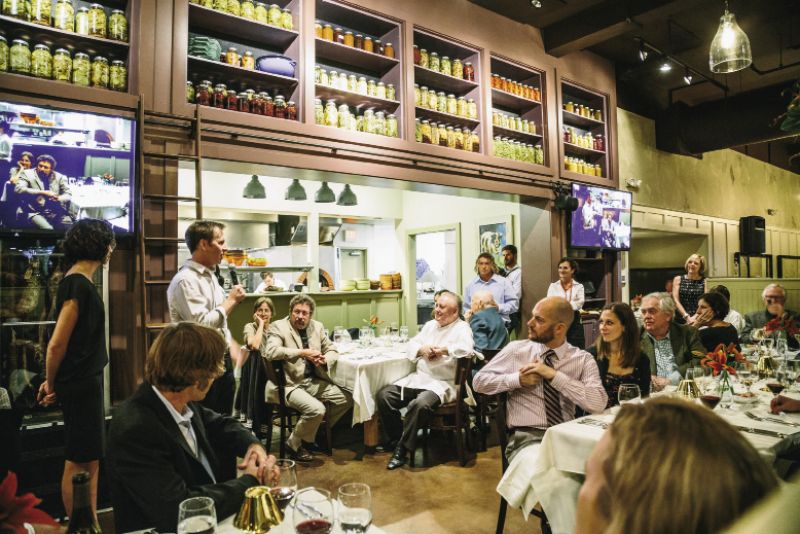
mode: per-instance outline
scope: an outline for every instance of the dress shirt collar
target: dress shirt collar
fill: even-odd
[[[477,276],[474,282],[475,283],[486,285],[490,285],[493,283],[500,283],[502,277],[495,273],[492,276],[488,281],[484,281],[480,276]]]
[[[187,405],[182,414],[175,409],[175,408],[163,395],[155,386],[151,386],[157,396],[165,406],[172,417],[179,426],[188,422],[190,423],[193,416],[193,412]]]
[[[645,332],[651,339],[654,344],[660,342],[669,341],[670,339],[670,333],[671,329],[670,327],[664,337],[660,339],[658,339],[649,332],[645,331]]]
[[[189,268],[197,272],[202,275],[208,274],[213,276],[214,271],[190,258],[185,261],[184,266]]]
[[[509,269],[506,269],[506,275],[510,274],[515,271],[521,268],[519,264],[516,264],[513,268]]]

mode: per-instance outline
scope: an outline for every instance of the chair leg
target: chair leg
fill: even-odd
[[[496,530],[496,534],[503,534],[504,530],[504,526],[507,508],[507,502],[501,495]]]
[[[330,421],[330,409],[331,409],[330,405],[326,405],[325,426],[326,437],[327,451],[328,456],[332,456],[332,431]]]
[[[280,424],[280,445],[279,449],[281,458],[286,458],[286,431],[287,427],[290,423],[290,419],[287,414],[281,413],[279,418]]]
[[[272,405],[267,405],[265,409],[265,419],[268,424],[266,435],[266,447],[268,452],[272,452],[271,445],[272,445],[273,415]]]

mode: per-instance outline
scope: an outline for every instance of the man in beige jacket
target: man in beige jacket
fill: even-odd
[[[334,425],[352,406],[352,397],[333,383],[327,373],[327,363],[335,360],[338,355],[329,339],[323,333],[323,324],[312,319],[315,308],[315,301],[307,295],[299,294],[291,299],[289,317],[273,322],[269,327],[265,357],[270,360],[284,360],[286,404],[300,413],[300,418],[287,440],[287,453],[293,459],[304,462],[311,461],[312,457],[303,443],[313,443],[319,426],[326,414],[325,402],[331,405],[329,425]],[[277,387],[269,382],[267,389],[267,402],[277,402]]]

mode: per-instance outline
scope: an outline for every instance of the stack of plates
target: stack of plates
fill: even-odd
[[[340,290],[343,291],[352,291],[357,288],[356,287],[356,281],[354,280],[342,280]]]
[[[198,36],[194,35],[190,37],[188,54],[194,56],[199,57],[215,61],[219,61],[222,52],[222,48],[219,42],[215,39],[203,36]]]
[[[402,289],[401,278],[401,274],[399,273],[392,273],[392,289],[393,289],[397,290]]]
[[[369,290],[370,288],[370,283],[369,279],[360,279],[355,281],[357,291],[358,290]]]
[[[392,274],[382,274],[379,276],[380,284],[380,289],[385,290],[391,290],[393,287],[392,278]]]

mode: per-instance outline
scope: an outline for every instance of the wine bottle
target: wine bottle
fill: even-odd
[[[86,472],[80,472],[72,476],[73,492],[73,505],[68,527],[67,534],[101,534],[101,530],[92,510],[91,501],[90,474]]]

